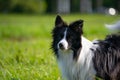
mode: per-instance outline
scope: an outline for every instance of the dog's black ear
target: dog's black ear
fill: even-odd
[[[61,17],[62,16],[57,15],[56,18],[55,22],[55,26],[59,27],[60,26],[63,24],[64,24],[64,22]]]
[[[78,20],[74,22],[69,25],[69,27],[73,30],[77,32],[82,32],[83,22],[85,21],[81,20]]]

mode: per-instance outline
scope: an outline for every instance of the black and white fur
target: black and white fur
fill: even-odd
[[[88,40],[84,37],[82,36],[83,32],[82,30],[83,24],[83,20],[78,20],[71,23],[69,25],[65,23],[59,15],[56,18],[55,23],[55,27],[52,32],[53,37],[52,48],[55,53],[60,68],[62,73],[63,78],[67,80],[95,80],[97,76],[98,77],[105,80],[120,80],[120,35],[113,35],[107,36],[105,40],[97,41],[92,42]]]

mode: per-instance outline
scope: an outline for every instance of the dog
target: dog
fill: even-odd
[[[73,22],[69,24],[65,23],[61,17],[62,16],[57,15],[55,22],[55,26],[53,30],[52,31],[52,37],[53,39],[51,47],[53,50],[57,59],[58,64],[60,69],[62,73],[63,79],[68,80],[94,80],[99,78],[105,80],[120,80],[120,35],[109,35],[104,39],[106,40],[96,40],[92,42],[87,39],[82,35],[83,33],[83,20],[78,20]]]

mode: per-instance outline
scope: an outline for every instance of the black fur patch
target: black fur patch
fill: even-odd
[[[105,80],[120,80],[120,35],[111,35],[107,36],[105,40],[98,41],[98,43],[94,45],[98,45],[100,47],[96,47],[98,48],[94,51],[93,50],[94,55],[93,59],[94,65],[94,67],[97,73],[96,76],[97,76]]]

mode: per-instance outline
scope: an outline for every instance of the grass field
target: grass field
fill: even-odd
[[[52,30],[54,26],[54,22],[56,15],[17,15],[13,14],[9,15],[4,14],[0,14],[0,80],[62,80],[61,77],[60,72],[58,69],[57,63],[51,49],[50,48],[51,40],[52,42],[51,35],[51,30]],[[96,39],[102,39],[106,36],[105,35],[110,33],[104,26],[105,23],[111,23],[116,21],[120,19],[120,16],[112,16],[96,14],[86,15],[76,14],[72,14],[70,15],[62,15],[62,16],[66,22],[67,21],[68,23],[75,20],[82,19],[84,20],[84,36],[91,40]]]

